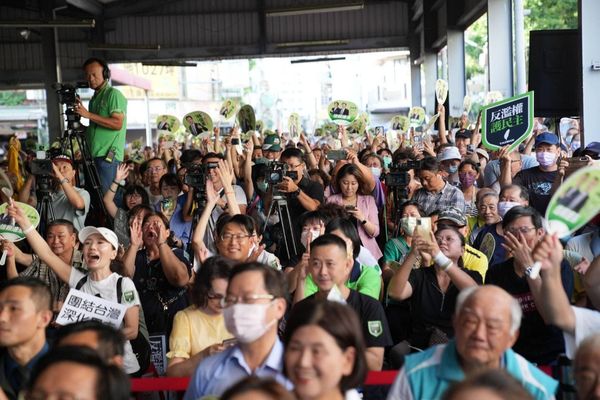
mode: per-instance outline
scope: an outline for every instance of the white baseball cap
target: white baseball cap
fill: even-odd
[[[78,237],[79,240],[82,244],[91,234],[99,234],[111,244],[115,250],[119,248],[119,243],[117,235],[111,230],[107,228],[102,227],[98,227],[88,226],[90,227],[85,227],[79,232]]]
[[[442,162],[443,161],[456,159],[461,160],[461,156],[459,151],[457,147],[451,146],[445,148],[439,153],[438,157],[438,161]]]

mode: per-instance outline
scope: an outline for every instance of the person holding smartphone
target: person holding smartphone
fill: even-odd
[[[336,194],[329,197],[326,202],[342,205],[355,221],[358,230],[362,245],[369,250],[378,261],[383,255],[377,243],[376,238],[379,234],[379,225],[378,210],[374,198],[371,194],[363,192],[364,180],[362,173],[356,165],[352,164],[346,164],[342,166],[334,177],[333,184]]]
[[[176,313],[174,318],[173,329],[169,338],[170,350],[167,354],[168,361],[167,376],[184,377],[192,375],[198,364],[207,357],[220,352],[235,343],[232,334],[226,329],[222,311],[221,301],[225,296],[228,284],[228,276],[234,263],[220,256],[213,256],[204,262],[191,288],[190,295],[192,305]]]

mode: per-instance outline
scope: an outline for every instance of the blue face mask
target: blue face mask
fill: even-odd
[[[392,163],[392,157],[390,156],[384,156],[383,158],[384,164],[384,168],[389,168],[389,167]]]
[[[268,183],[265,181],[260,181],[258,182],[257,183],[257,189],[262,192],[265,193],[267,192],[268,188]]]
[[[448,167],[448,173],[451,174],[455,174],[458,170],[458,166],[457,166],[452,165]]]

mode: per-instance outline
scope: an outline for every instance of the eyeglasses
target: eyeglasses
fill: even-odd
[[[220,235],[220,239],[223,241],[231,241],[233,240],[240,241],[246,238],[248,238],[253,236],[255,235],[247,234],[238,234],[236,235],[228,233],[227,233]]]
[[[254,304],[258,300],[266,299],[271,300],[275,299],[275,296],[270,294],[248,294],[250,295],[238,296],[234,296],[228,295],[223,298],[220,303],[223,308],[226,308],[238,303],[245,304]]]
[[[506,231],[517,237],[519,236],[519,233],[521,233],[524,235],[525,235],[529,232],[536,229],[535,227],[521,227],[519,228],[514,228],[506,229]]]
[[[289,170],[294,170],[303,165],[303,163],[300,163],[296,165],[295,166],[290,164],[287,164],[288,171]]]
[[[215,293],[211,291],[210,290],[207,294],[207,298],[211,300],[217,300],[222,301],[226,296],[222,294]]]
[[[148,171],[153,172],[158,172],[164,169],[163,168],[162,166],[158,166],[156,167],[151,167],[147,169]]]

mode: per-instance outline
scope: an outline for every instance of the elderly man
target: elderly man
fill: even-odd
[[[454,320],[455,339],[446,344],[433,347],[421,353],[408,356],[388,395],[388,400],[403,399],[438,399],[452,383],[462,381],[465,377],[484,369],[494,369],[503,368],[515,378],[537,399],[553,399],[558,383],[510,349],[517,339],[522,313],[518,302],[502,289],[494,286],[470,287],[462,291],[458,298]]]
[[[600,381],[597,376],[600,376],[600,334],[595,334],[583,340],[577,349],[573,366],[576,390],[578,399],[596,399],[600,398]]]

